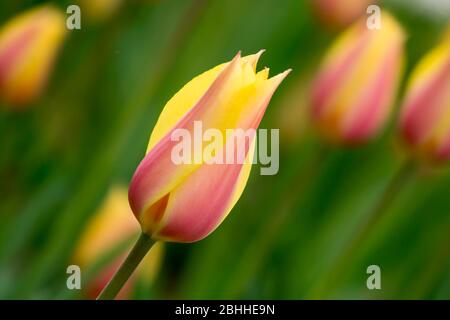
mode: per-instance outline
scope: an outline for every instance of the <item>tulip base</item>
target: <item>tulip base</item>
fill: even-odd
[[[97,300],[111,300],[115,298],[136,268],[154,244],[155,242],[151,237],[142,232],[134,246],[125,260],[111,279],[102,291],[97,298]]]

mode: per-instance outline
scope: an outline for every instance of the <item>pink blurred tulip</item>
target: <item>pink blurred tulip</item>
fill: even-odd
[[[84,270],[96,264],[103,258],[139,234],[140,230],[139,225],[133,217],[128,203],[127,194],[127,189],[124,187],[117,186],[111,189],[104,201],[88,222],[80,237],[73,256],[73,261]],[[158,243],[153,246],[149,253],[138,267],[136,273],[128,280],[126,284],[119,293],[116,299],[129,299],[137,281],[141,281],[144,285],[151,285],[159,269],[162,260],[163,252],[163,243]],[[118,253],[118,256],[109,261],[100,268],[94,277],[84,284],[84,293],[86,298],[95,299],[99,294],[125,258],[125,253],[127,248],[124,247],[122,252]]]
[[[64,14],[52,6],[45,5],[40,7],[30,10],[12,19],[4,25],[0,31],[0,99],[11,105],[21,105],[33,102],[41,93],[47,81],[55,59],[58,50],[66,33],[65,18]]]
[[[361,19],[340,35],[328,52],[322,64],[316,79],[313,85],[311,101],[313,118],[320,132],[329,140],[336,143],[351,145],[364,143],[378,134],[391,113],[399,82],[402,73],[404,36],[402,29],[393,17],[384,11],[381,17],[381,29],[375,29],[371,30],[367,28],[365,19]]]
[[[436,163],[441,163],[450,160],[450,34],[446,34],[441,44],[429,52],[419,63],[414,70],[410,78],[407,88],[407,92],[403,104],[400,121],[400,127],[401,135],[415,155],[424,160]]]

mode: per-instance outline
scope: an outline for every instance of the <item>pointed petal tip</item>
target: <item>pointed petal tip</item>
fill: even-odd
[[[257,64],[261,56],[265,51],[265,49],[263,49],[254,54],[248,55],[243,57],[243,61],[244,60],[252,65],[254,71],[256,72],[256,70]]]
[[[291,67],[290,69],[288,69],[283,72],[278,74],[273,77],[271,78],[280,82],[292,71]]]
[[[260,50],[254,55],[256,58],[257,61],[261,56],[266,50],[267,49],[262,49]]]
[[[267,50],[264,49],[262,49],[255,54],[254,55],[253,66],[256,71],[257,64],[262,54]]]
[[[290,68],[286,70],[281,74],[284,74],[286,77],[291,71],[292,73],[292,70],[294,69]]]
[[[241,51],[239,50],[235,56],[233,58],[230,63],[229,67],[234,68],[241,59]],[[234,67],[231,67],[232,66]]]

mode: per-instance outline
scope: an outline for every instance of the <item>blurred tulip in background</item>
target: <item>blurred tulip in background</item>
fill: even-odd
[[[409,80],[407,91],[403,104],[400,122],[400,126],[401,134],[404,140],[415,155],[424,160],[431,162],[444,162],[450,160],[450,34],[445,34],[444,38],[441,43],[424,56],[415,68]]]
[[[11,105],[21,105],[30,103],[38,98],[45,86],[53,66],[56,55],[66,34],[65,17],[61,11],[50,5],[45,5],[22,13],[8,21],[0,30],[0,100]]]
[[[313,118],[320,132],[329,140],[336,143],[352,145],[363,143],[377,135],[387,121],[392,109],[402,71],[403,59],[404,32],[393,16],[383,11],[381,18],[381,29],[368,29],[365,18],[360,20],[350,27],[337,39],[329,50],[324,59],[312,89],[312,110]]]
[[[126,187],[115,187],[112,188],[97,212],[93,216],[91,220],[79,238],[79,242],[72,260],[84,271],[93,266],[104,258],[112,255],[109,260],[104,263],[90,280],[84,290],[86,298],[94,299],[100,292],[109,280],[119,266],[124,257],[126,250],[130,248],[132,241],[137,237],[140,232],[139,225],[133,217],[129,207]],[[162,258],[162,243],[157,243],[151,250],[141,263],[136,272],[127,283],[118,296],[119,299],[125,299],[129,298],[137,281],[141,281],[147,286],[151,285],[158,271]]]

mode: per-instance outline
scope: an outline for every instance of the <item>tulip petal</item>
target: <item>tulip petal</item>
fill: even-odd
[[[449,160],[450,158],[450,129],[447,133],[446,139],[444,139],[442,144],[438,150],[437,156],[436,158],[443,161],[444,160]]]
[[[363,36],[360,36],[357,29],[350,29],[337,42],[330,50],[330,52],[326,57],[320,72],[314,85],[314,90],[312,94],[312,102],[314,107],[313,112],[315,117],[323,117],[331,107],[331,104],[326,102],[329,100],[329,93],[338,90],[345,82],[340,79],[344,73],[348,77],[357,66],[358,65],[351,63],[359,60],[359,58],[363,53],[369,39],[368,34],[364,32]],[[347,70],[348,66],[350,66],[351,70]],[[348,48],[349,44],[353,46]]]
[[[215,229],[218,224],[222,221],[227,213],[226,210],[230,205],[230,201],[235,190],[241,171],[245,174],[251,172],[242,170],[243,164],[213,164],[211,165],[205,165],[191,175],[181,184],[171,192],[161,225],[162,229],[153,231],[153,237],[161,240],[183,242],[191,242],[202,239]],[[248,175],[244,177],[248,179]]]
[[[383,63],[375,76],[360,97],[360,101],[356,102],[356,106],[348,112],[347,116],[342,123],[342,129],[345,140],[351,143],[359,143],[366,140],[381,128],[380,127],[386,120],[389,114],[389,107],[393,104],[393,100],[399,83],[399,76],[403,67],[403,61],[400,47],[394,47],[391,53],[388,52]]]
[[[189,82],[172,97],[164,107],[152,132],[147,149],[147,153],[166,135],[189,110],[193,108],[200,99],[217,78],[222,71],[229,65],[229,62],[219,65],[197,76]],[[258,61],[264,50],[260,50],[258,53],[240,58],[244,63],[248,61],[255,70]]]
[[[229,65],[227,65],[206,91],[206,92],[190,110],[182,116],[174,128],[167,133],[147,154],[138,167],[133,177],[129,190],[129,201],[132,209],[139,221],[142,214],[149,207],[165,195],[185,177],[194,171],[198,164],[189,164],[177,165],[173,163],[171,156],[172,151],[177,142],[171,140],[171,132],[176,129],[180,129],[184,128],[192,131],[192,124],[194,120],[202,119],[204,113],[215,107],[217,101],[225,92],[228,93],[233,73],[235,73],[238,66],[240,55],[238,54]]]

